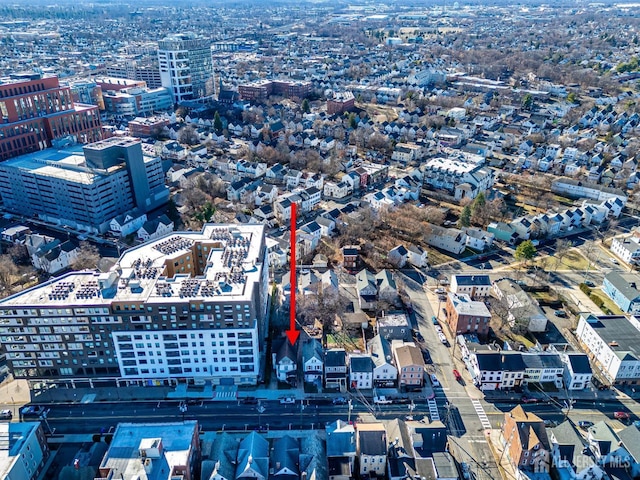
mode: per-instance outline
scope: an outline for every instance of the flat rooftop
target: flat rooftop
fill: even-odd
[[[260,282],[263,267],[261,258],[264,233],[264,226],[260,224],[246,225],[207,224],[201,232],[175,232],[150,242],[127,250],[109,273],[102,273],[91,271],[73,272],[4,299],[0,303],[0,309],[21,305],[26,306],[37,306],[48,305],[66,308],[80,306],[108,306],[113,302],[160,303],[210,300],[214,297],[223,297],[231,301],[249,300],[253,294],[253,285]],[[201,248],[207,262],[201,276],[193,276],[188,273],[179,273],[174,276],[167,276],[167,266],[182,262],[194,262],[194,256]]]
[[[39,427],[40,422],[2,422],[0,425],[0,478],[7,478],[10,471],[16,459],[22,452],[25,442],[32,432]]]
[[[588,323],[600,337],[618,357],[623,358],[629,354],[640,360],[640,330],[625,316],[597,316],[590,315],[587,321]],[[634,316],[633,322],[637,322]]]

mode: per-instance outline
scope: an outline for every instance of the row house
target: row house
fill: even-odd
[[[25,245],[34,267],[38,270],[53,274],[66,269],[78,258],[78,247],[70,241],[62,241],[58,239],[39,234],[28,234],[25,238]]]
[[[456,255],[462,254],[466,247],[466,234],[461,230],[454,228],[447,228],[434,225],[430,225],[428,231],[425,241],[428,245]]]
[[[520,352],[496,352],[489,351],[481,352],[471,353],[469,360],[470,372],[475,385],[482,391],[499,390],[508,390],[522,385],[525,369]]]
[[[379,388],[387,388],[396,386],[398,374],[398,370],[395,364],[391,341],[385,338],[381,335],[377,333],[369,342],[368,347],[373,364],[373,386]]]
[[[548,473],[550,469],[550,453],[551,447],[543,420],[535,414],[527,412],[519,405],[510,411],[505,413],[502,431],[502,436],[504,440],[504,448],[511,464],[516,470],[520,469],[537,473]]]
[[[329,182],[325,182],[323,194],[326,199],[333,199],[338,200],[343,199],[347,197],[353,193],[353,190],[347,182],[341,181],[337,183],[328,181]]]

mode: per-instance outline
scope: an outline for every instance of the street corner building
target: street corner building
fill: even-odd
[[[7,362],[15,377],[39,382],[48,381],[60,384],[87,383],[91,386],[100,381],[126,381],[131,384],[158,385],[171,384],[177,380],[198,383],[253,385],[259,382],[264,362],[267,327],[268,281],[264,226],[208,224],[199,232],[183,232],[173,233],[131,249],[124,253],[109,272],[82,271],[69,273],[0,301],[0,338],[7,352]]]

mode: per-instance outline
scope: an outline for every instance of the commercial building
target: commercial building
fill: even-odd
[[[111,77],[121,78],[125,78],[133,80],[144,81],[149,88],[158,88],[163,87],[156,53],[153,60],[147,59],[138,60],[134,59],[124,59],[115,64],[107,65],[106,70],[106,74]]]
[[[0,438],[2,446],[0,450],[0,478],[14,480],[34,480],[40,477],[43,468],[49,456],[49,448],[40,422],[1,422],[0,427]]]
[[[280,95],[289,98],[303,98],[309,95],[311,91],[311,82],[291,81],[280,81],[260,80],[262,81],[239,85],[238,89],[241,99],[246,100],[263,100],[272,95]]]
[[[136,207],[145,213],[168,202],[169,193],[164,183],[161,158],[144,155],[139,139],[123,137],[108,139],[82,147],[78,146],[62,150],[50,149],[18,157],[0,164],[0,195],[7,211],[40,218],[69,225],[76,228],[97,232],[106,232],[113,218]]]
[[[587,354],[593,365],[610,383],[618,385],[635,385],[640,384],[640,323],[636,317],[594,315],[590,314],[581,314],[575,333],[576,337]]]
[[[96,477],[107,479],[143,479],[166,478],[188,480],[196,478],[197,465],[200,460],[200,443],[198,425],[197,421],[184,421],[184,422],[150,424],[121,423],[117,426],[108,450],[99,467]]]
[[[268,273],[263,225],[227,225],[207,224],[201,232],[180,232],[133,248],[125,252],[109,273],[89,271],[69,273],[0,301],[0,340],[8,353],[8,365],[17,378],[41,379],[70,384],[85,379],[115,379],[144,384],[171,383],[171,379],[230,384],[255,384],[258,380],[264,352],[261,348],[267,333]]]
[[[57,77],[43,77],[39,74],[22,75],[0,80],[0,161],[23,154],[45,149],[52,146],[52,142],[65,138],[70,143],[88,143],[102,139],[102,131],[98,107],[94,105],[74,104],[70,87],[61,87]]]
[[[211,43],[208,39],[191,34],[179,34],[166,37],[158,42],[158,59],[162,86],[168,88],[171,92],[174,103],[201,98],[213,94],[213,84],[210,91],[207,90],[207,82],[213,78],[213,69],[211,51]]]
[[[148,115],[159,111],[163,111],[173,108],[173,103],[172,98],[168,89],[163,87],[152,89],[148,88],[145,82],[125,79],[113,78],[96,79],[97,84],[101,87],[104,108],[107,112],[125,116],[144,115]]]

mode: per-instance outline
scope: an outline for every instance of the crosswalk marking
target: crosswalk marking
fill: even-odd
[[[217,389],[214,393],[213,400],[235,400],[237,397],[237,392],[235,391],[217,391]]]
[[[429,399],[427,403],[428,403],[428,406],[431,419],[431,422],[438,421],[440,421],[440,418],[436,401],[433,399]]]
[[[482,405],[478,399],[471,399],[471,402],[474,407],[481,422],[483,428],[488,429],[492,428],[491,424],[484,409]]]

